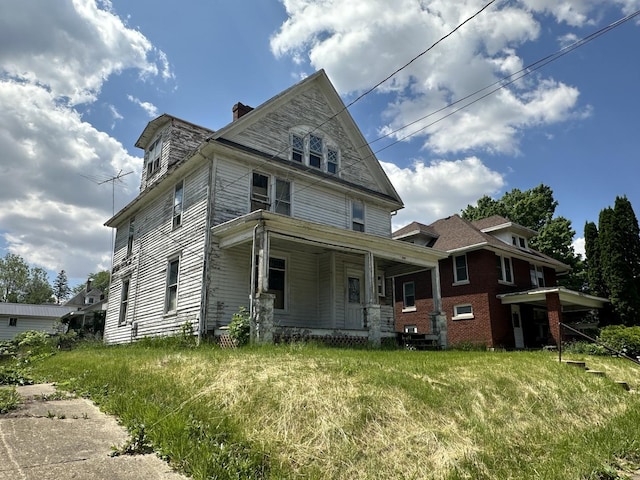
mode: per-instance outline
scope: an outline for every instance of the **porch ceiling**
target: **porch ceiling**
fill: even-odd
[[[219,239],[221,248],[227,248],[252,241],[254,230],[257,227],[269,232],[274,239],[288,240],[295,243],[319,249],[336,250],[362,254],[370,251],[376,258],[388,261],[416,265],[427,268],[434,268],[440,259],[447,257],[447,253],[429,248],[375,235],[352,231],[305,221],[286,216],[260,210],[217,226],[212,227],[212,234]]]
[[[608,301],[607,299],[593,296],[561,287],[551,287],[547,288],[541,288],[520,292],[504,294],[497,296],[504,305],[517,304],[526,304],[544,307],[546,308],[546,297],[548,293],[558,293],[564,311],[572,310],[597,309],[603,308]]]

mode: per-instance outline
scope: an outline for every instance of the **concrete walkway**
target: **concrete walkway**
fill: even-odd
[[[25,401],[20,408],[0,417],[0,480],[51,480],[80,479],[111,480],[129,479],[142,480],[182,480],[186,478],[172,471],[168,465],[155,455],[127,455],[110,457],[114,447],[121,447],[129,438],[125,429],[119,425],[114,418],[103,413],[87,399],[75,398],[45,400],[49,397],[60,397],[50,383],[16,388]]]

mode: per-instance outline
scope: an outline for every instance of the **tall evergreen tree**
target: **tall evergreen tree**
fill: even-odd
[[[53,285],[54,295],[57,299],[57,303],[59,304],[68,297],[71,291],[70,287],[68,286],[68,282],[66,272],[63,270],[61,270],[54,281]]]
[[[586,263],[587,290],[591,294],[602,297],[610,296],[602,278],[602,270],[600,258],[599,236],[597,227],[594,222],[586,222],[584,229]]]

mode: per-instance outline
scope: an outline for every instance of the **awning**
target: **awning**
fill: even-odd
[[[543,287],[526,291],[497,295],[503,305],[520,304],[527,304],[546,308],[546,298],[548,293],[557,293],[564,311],[574,311],[594,309],[599,309],[603,308],[605,304],[609,302],[607,299],[590,295],[580,292],[570,290],[564,287]]]

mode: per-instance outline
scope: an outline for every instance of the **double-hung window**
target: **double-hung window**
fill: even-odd
[[[284,310],[286,305],[285,301],[286,281],[286,259],[270,257],[269,260],[269,269],[268,278],[269,288],[268,293],[275,294],[274,303],[274,309]]]
[[[530,271],[531,285],[534,287],[544,287],[545,285],[544,274],[543,267],[530,264]]]
[[[353,199],[351,202],[351,212],[352,230],[360,232],[365,232],[365,213],[364,204],[362,201]]]
[[[291,182],[260,173],[254,172],[252,177],[251,194],[251,211],[262,210],[272,211],[284,215],[291,216]]]
[[[183,216],[184,194],[184,181],[180,181],[175,187],[174,191],[173,212],[173,216],[172,225],[173,229],[174,229],[182,225]]]
[[[512,258],[500,256],[496,256],[496,264],[498,276],[498,281],[511,284],[514,282],[513,277],[513,271],[511,259]]]
[[[322,138],[311,134],[309,137],[309,165],[316,168],[320,169],[322,165],[323,151],[323,145]]]
[[[176,259],[169,260],[167,268],[166,293],[165,308],[165,313],[175,312],[177,309],[177,299],[179,275],[179,258],[174,258]]]
[[[412,311],[416,309],[415,284],[412,280],[411,282],[403,282],[403,311]]]
[[[304,138],[301,136],[293,134],[291,139],[292,143],[292,160],[302,163],[304,160]]]
[[[454,263],[454,283],[467,283],[469,280],[467,265],[467,258],[464,254],[453,257]]]
[[[148,148],[146,154],[146,159],[147,177],[149,177],[159,170],[160,164],[160,160],[162,148],[162,138],[158,137]]]
[[[124,279],[122,283],[121,298],[119,317],[119,325],[125,324],[126,320],[128,304],[130,284],[130,279]]]

